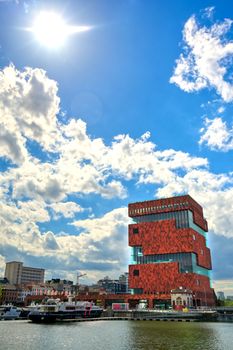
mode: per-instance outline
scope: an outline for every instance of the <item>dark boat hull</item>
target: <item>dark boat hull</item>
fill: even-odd
[[[102,313],[102,309],[98,310],[84,311],[64,312],[59,311],[57,312],[49,312],[45,313],[41,312],[35,313],[34,312],[30,313],[28,317],[32,322],[39,323],[51,323],[59,321],[72,320],[84,318],[93,318],[100,317]]]

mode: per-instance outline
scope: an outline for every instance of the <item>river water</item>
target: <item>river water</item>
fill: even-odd
[[[26,321],[0,321],[0,350],[51,350],[56,349],[105,350],[193,350],[233,350],[233,323],[228,323],[170,322],[146,321],[106,321],[63,323],[46,325],[40,324],[36,324]]]

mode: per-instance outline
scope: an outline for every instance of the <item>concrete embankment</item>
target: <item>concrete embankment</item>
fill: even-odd
[[[149,311],[145,312],[135,311],[130,312],[114,312],[111,316],[106,312],[104,312],[103,316],[98,318],[86,318],[71,320],[66,320],[61,322],[78,322],[101,321],[116,321],[120,320],[137,321],[160,321],[164,322],[168,321],[173,322],[233,322],[233,314],[220,314],[216,312],[173,312],[167,313],[165,312],[161,313],[151,312]]]
[[[116,311],[108,310],[104,312],[103,316],[108,317],[124,317],[128,319],[138,320],[159,320],[176,321],[183,320],[188,322],[191,321],[216,321],[217,315],[216,311],[199,311],[185,312],[169,311],[147,310],[138,310],[120,311]]]

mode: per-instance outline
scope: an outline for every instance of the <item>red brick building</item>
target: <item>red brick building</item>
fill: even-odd
[[[129,287],[133,291],[132,299],[147,299],[149,303],[150,307],[157,305],[171,303],[171,290],[179,288],[186,288],[192,291],[192,302],[194,306],[211,306],[215,304],[215,295],[213,290],[210,285],[209,271],[211,270],[211,260],[210,251],[206,244],[206,234],[208,230],[207,223],[203,216],[203,208],[193,199],[188,195],[163,199],[147,201],[129,204],[128,209],[128,213],[134,223],[129,225],[129,246],[132,247],[132,261],[129,267]]]

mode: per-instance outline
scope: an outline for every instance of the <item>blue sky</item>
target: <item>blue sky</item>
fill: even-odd
[[[0,268],[3,274],[6,261],[20,260],[29,265],[47,268],[47,277],[65,277],[74,279],[76,271],[88,273],[82,282],[91,283],[106,275],[116,277],[127,270],[129,252],[127,248],[127,203],[132,202],[188,193],[202,205],[209,224],[209,245],[212,250],[213,270],[213,283],[216,289],[233,295],[232,255],[233,245],[233,170],[232,166],[233,136],[232,118],[233,86],[232,80],[233,34],[233,6],[227,1],[146,1],[138,0],[106,1],[0,1],[0,172],[1,221]],[[36,37],[35,22],[41,13],[57,13],[65,22],[68,29],[72,31],[61,46],[50,47]],[[76,30],[84,26],[87,30]]]

